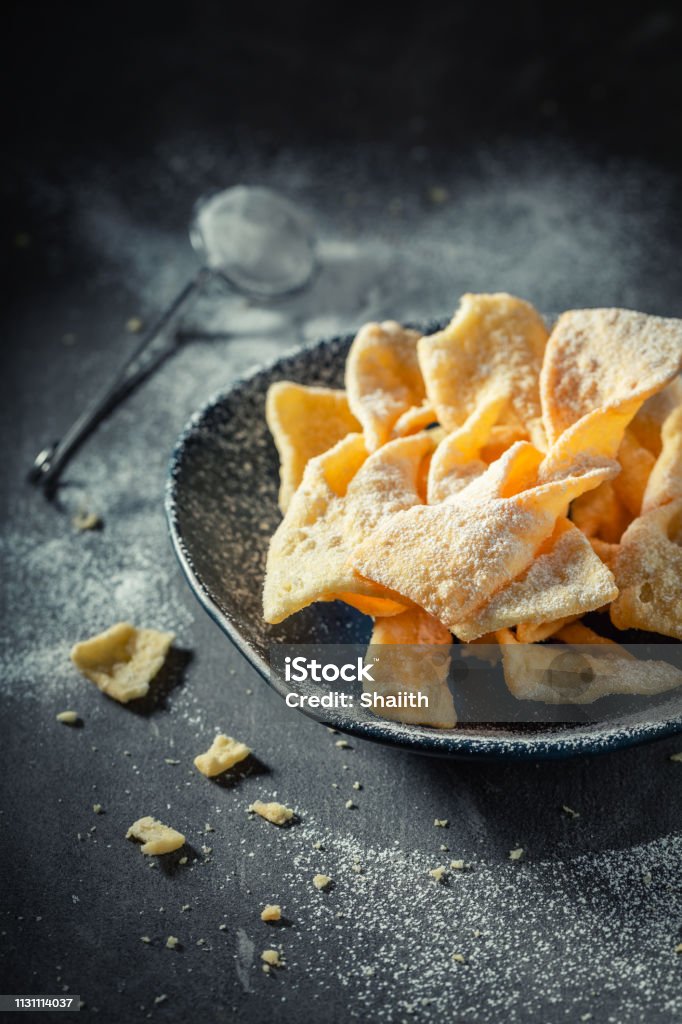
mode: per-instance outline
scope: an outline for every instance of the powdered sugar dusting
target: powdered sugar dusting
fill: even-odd
[[[342,828],[327,833],[308,816],[302,824],[267,844],[285,853],[292,866],[276,883],[286,891],[286,913],[299,927],[278,934],[286,953],[286,973],[281,983],[291,1001],[304,978],[323,1006],[325,994],[340,985],[346,994],[349,1018],[387,1021],[453,1019],[482,1023],[556,1019],[579,1020],[586,1013],[603,1020],[604,993],[618,989],[620,1002],[618,1024],[638,1024],[651,1011],[675,1018],[682,1010],[682,997],[674,981],[678,967],[674,947],[678,918],[675,862],[682,852],[682,835],[659,839],[627,850],[608,850],[598,854],[538,859],[527,849],[521,862],[476,856],[469,850],[458,850],[452,831],[434,832],[433,854],[410,852],[399,847],[367,847]],[[324,894],[314,892],[311,879],[319,871],[331,876],[334,885]],[[440,883],[429,872],[439,864],[446,868]],[[465,869],[450,868],[450,861],[465,856]],[[584,956],[584,935],[590,935],[590,956]],[[455,953],[463,955],[463,964],[452,960]],[[418,905],[418,915],[405,910]]]

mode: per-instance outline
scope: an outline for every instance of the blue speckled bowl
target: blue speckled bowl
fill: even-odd
[[[365,643],[369,637],[371,620],[340,602],[315,604],[275,627],[263,622],[261,599],[268,540],[281,519],[277,505],[278,457],[264,418],[266,392],[271,383],[282,379],[334,387],[343,386],[344,364],[352,336],[343,336],[298,349],[236,383],[231,390],[210,400],[188,423],[172,454],[165,506],[173,545],[186,576],[199,601],[262,676],[284,697],[288,690],[269,674],[268,651],[272,644]],[[459,726],[452,731],[405,725],[378,718],[363,708],[305,711],[325,724],[365,738],[427,754],[485,759],[554,758],[609,751],[682,731],[682,703],[679,695],[653,705],[635,703],[632,711],[589,725],[533,725]]]

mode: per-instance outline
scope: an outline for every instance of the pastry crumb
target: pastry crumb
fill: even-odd
[[[181,763],[179,759],[170,758],[166,757],[168,758],[164,758],[165,763],[173,766],[178,765]]]
[[[280,967],[282,964],[282,960],[278,951],[274,949],[266,949],[261,954],[261,960],[270,967]]]
[[[141,852],[146,855],[157,855],[169,853],[183,846],[185,842],[185,836],[177,831],[167,826],[150,816],[146,816],[137,820],[131,825],[126,834],[126,838],[131,838],[142,842]]]
[[[335,747],[342,749],[351,749],[348,741],[344,739],[339,740],[335,741]]]
[[[509,859],[513,861],[517,861],[521,859],[524,854],[524,848],[519,847],[509,851]]]
[[[275,825],[282,826],[291,821],[294,815],[294,811],[282,804],[277,802],[264,802],[257,800],[248,807],[248,811],[256,814]]]
[[[361,790],[362,789],[362,785],[359,781],[355,781],[352,785],[352,788],[357,791]]]
[[[329,876],[324,874],[318,873],[312,878],[313,885],[317,890],[321,891],[327,888],[331,883],[333,879]]]
[[[146,944],[150,944],[152,940],[149,936],[145,935],[144,935],[140,937],[141,942],[142,942]]]
[[[564,813],[573,818],[580,818],[580,813],[576,811],[567,805],[562,805],[562,809]]]
[[[58,713],[56,716],[56,720],[64,724],[72,725],[79,722],[79,716],[77,712],[72,710],[66,710]]]
[[[71,651],[71,659],[80,672],[93,682],[106,695],[122,703],[146,696],[151,682],[162,667],[174,637],[174,633],[166,633],[151,629],[138,629],[127,622],[119,622],[102,633],[76,644]]]
[[[449,819],[439,819],[435,818],[434,821],[434,826],[437,827],[444,828],[448,827],[449,823]]]
[[[347,809],[352,809],[356,808],[357,805],[350,799],[348,799],[345,803],[346,810]]]
[[[452,960],[457,963],[464,964],[466,961],[464,956],[460,953],[452,953]]]
[[[168,998],[166,994],[161,994],[157,996],[156,996],[153,1002],[157,1005],[159,1005],[166,1001],[167,1001]]]
[[[429,874],[436,882],[441,883],[443,882],[446,873],[446,869],[444,865],[441,865],[429,870]]]
[[[129,318],[126,322],[126,330],[130,333],[139,333],[143,326],[143,321],[139,316],[134,316]]]
[[[277,904],[266,904],[261,912],[260,916],[262,921],[266,922],[281,921],[281,907]]]
[[[677,753],[670,755],[669,760],[673,762],[682,762],[682,752],[677,752]]]
[[[461,871],[465,870],[468,867],[464,860],[461,859],[451,860],[450,865],[451,869]]]
[[[81,511],[72,516],[72,527],[79,532],[95,530],[102,526],[102,520],[100,516],[93,512]]]
[[[95,803],[93,806],[93,812],[97,814],[103,814],[104,810],[103,806],[99,803]]]
[[[214,777],[228,770],[251,754],[251,749],[243,743],[223,734],[217,734],[210,748],[202,754],[196,756],[194,760],[195,767],[206,777]]]
[[[167,949],[173,950],[177,948],[179,944],[179,939],[173,935],[169,935],[166,941],[165,945]]]

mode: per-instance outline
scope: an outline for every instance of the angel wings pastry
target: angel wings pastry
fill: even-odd
[[[280,524],[271,540],[264,584],[264,616],[274,624],[317,601],[342,600],[374,619],[372,645],[468,643],[488,639],[502,644],[508,684],[514,693],[519,665],[531,665],[521,645],[543,641],[599,643],[602,639],[581,625],[582,615],[602,609],[618,630],[641,629],[682,640],[682,321],[621,309],[586,309],[563,312],[551,331],[530,303],[505,293],[464,295],[450,324],[426,337],[393,321],[363,325],[348,352],[344,389],[335,391],[283,381],[271,386],[266,416],[281,459]],[[445,680],[431,678],[437,712],[426,725],[453,727],[456,715],[441,690]],[[650,693],[653,684],[634,669],[616,684],[633,693]]]

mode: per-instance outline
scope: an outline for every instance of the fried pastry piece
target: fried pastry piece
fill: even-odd
[[[515,442],[530,440],[526,430],[519,425],[503,424],[497,424],[491,428],[490,434],[487,443],[480,449],[480,457],[487,465],[499,459]],[[540,447],[544,450],[546,446],[544,442]]]
[[[661,434],[662,448],[648,479],[642,503],[642,512],[646,513],[669,502],[682,498],[682,404],[671,412],[664,422]]]
[[[417,506],[384,518],[371,535],[355,551],[351,562],[362,576],[394,591],[423,608],[449,629],[468,619],[500,589],[527,569],[543,541],[552,534],[557,517],[565,515],[570,500],[614,473],[613,464],[607,464],[572,477],[530,489],[514,496],[464,501],[465,491],[435,506]],[[481,478],[469,486],[483,488]],[[494,473],[495,465],[483,476]]]
[[[634,628],[653,631],[682,640],[682,499],[678,499],[653,510],[634,520],[622,537],[614,567],[615,578],[620,592],[610,609],[611,621],[620,629]]]
[[[505,293],[490,294],[465,294],[453,319],[444,330],[423,338],[418,342],[418,354],[428,397],[437,414],[438,420],[449,432],[461,426],[477,408],[499,398],[507,400],[506,421],[523,427],[538,447],[544,447],[539,389],[539,376],[548,333],[542,317],[529,303]]]
[[[435,421],[435,414],[426,399],[425,387],[417,357],[417,343],[421,335],[416,331],[404,328],[393,320],[380,323],[369,323],[362,327],[355,339],[348,354],[345,379],[350,408],[362,426],[368,451],[373,452],[394,437],[413,433]]]
[[[568,620],[598,608],[614,599],[618,594],[613,575],[597,556],[583,534],[565,518],[558,519],[553,534],[540,548],[525,573],[495,593],[488,603],[479,609],[471,619],[459,623],[452,629],[459,639],[469,641],[496,630],[520,624],[542,626],[533,636],[533,630],[525,629],[519,638],[528,642],[549,636]]]
[[[554,645],[544,646],[518,643],[509,630],[499,631],[498,640],[502,645],[505,681],[511,693],[519,699],[554,704],[589,704],[602,697],[616,694],[627,695],[654,696],[682,685],[682,670],[662,661],[638,660],[619,645],[575,624],[562,630],[563,637],[573,637],[565,651]]]
[[[605,459],[615,459],[622,447],[626,428],[637,406],[637,401],[623,403],[619,409],[599,409],[588,413],[562,433],[549,450],[538,470],[538,482],[562,479],[563,475],[574,473],[576,465],[584,467],[602,464]],[[597,536],[608,542],[617,542],[633,517],[617,493],[614,480],[608,480],[596,489],[576,498],[571,510],[571,518],[587,537]],[[628,481],[623,488],[623,493],[630,498],[632,504],[636,504],[642,477],[639,465],[633,457]],[[617,462],[616,479],[622,472],[622,466]],[[643,448],[640,455],[647,457]]]
[[[543,419],[549,443],[553,444],[561,434],[586,415],[595,411],[619,409],[626,403],[633,404],[630,419],[646,399],[663,388],[679,373],[682,366],[682,321],[658,317],[621,309],[606,308],[575,310],[564,313],[559,319],[548,341],[540,379]]]
[[[660,454],[662,445],[661,436],[663,423],[674,409],[682,404],[682,377],[678,376],[662,390],[646,400],[632,421],[631,429],[636,439],[656,457]]]
[[[631,660],[634,656],[610,638],[601,636],[581,622],[577,621],[563,627],[555,634],[555,638],[564,643],[575,645],[599,645],[610,646],[613,651],[617,651],[619,656]]]
[[[428,702],[427,707],[381,707],[378,703],[373,709],[376,714],[391,720],[440,728],[453,728],[457,721],[453,698],[447,683],[450,659],[447,648],[452,644],[452,634],[435,619],[416,606],[392,618],[376,619],[365,661],[372,664],[371,673],[374,681],[363,680],[363,689],[365,693],[397,697],[402,694],[423,694]]]
[[[392,617],[375,619],[370,645],[447,645],[452,644],[452,635],[439,621],[419,607],[411,607],[400,614]]]
[[[470,482],[461,490],[452,495],[450,500],[459,504],[474,504],[493,498],[507,498],[534,487],[538,480],[538,471],[543,459],[542,453],[531,442],[516,442],[497,460],[489,465],[484,473]]]
[[[571,518],[575,525],[590,539],[596,539],[609,544],[616,544],[633,519],[616,494],[611,481],[606,481],[598,488],[578,497],[571,506]]]
[[[656,460],[650,451],[639,443],[629,427],[625,433],[618,452],[617,458],[621,466],[621,471],[614,479],[612,485],[616,494],[629,514],[633,518],[640,514],[645,491]]]
[[[486,403],[482,402],[470,415],[464,424],[453,431],[439,443],[431,459],[428,476],[427,489],[427,499],[429,504],[435,504],[460,491],[474,478],[481,475],[486,471],[487,465],[481,456],[481,450],[490,438],[491,431],[501,412],[507,402],[506,398],[496,397]]]
[[[613,572],[614,567],[619,547],[618,543],[610,543],[602,540],[597,537],[590,537],[589,539],[593,549],[598,556],[607,567]]]
[[[285,513],[292,496],[302,479],[305,468],[310,459],[328,450],[348,434],[360,430],[360,425],[351,411],[345,391],[319,387],[310,387],[283,380],[269,387],[266,403],[266,419],[280,457],[280,481],[279,502],[280,512]]]
[[[539,471],[539,479],[544,482],[560,478],[565,475],[573,473],[576,464],[586,467],[594,463],[601,464],[605,458],[616,459],[626,428],[638,406],[638,400],[632,400],[621,404],[617,409],[599,409],[588,413],[565,430],[550,447]]]
[[[538,643],[550,638],[554,637],[567,625],[575,621],[576,616],[568,616],[556,620],[540,623],[522,623],[517,626],[515,631],[516,639],[521,643]]]
[[[418,482],[421,462],[434,446],[428,432],[390,442],[368,457],[363,435],[349,435],[328,452],[311,460],[282,522],[273,536],[268,553],[264,593],[264,614],[267,622],[276,623],[315,601],[339,598],[358,605],[370,614],[396,614],[409,604],[387,592],[385,588],[357,575],[349,562],[350,554],[379,526],[383,519],[419,503]]]

